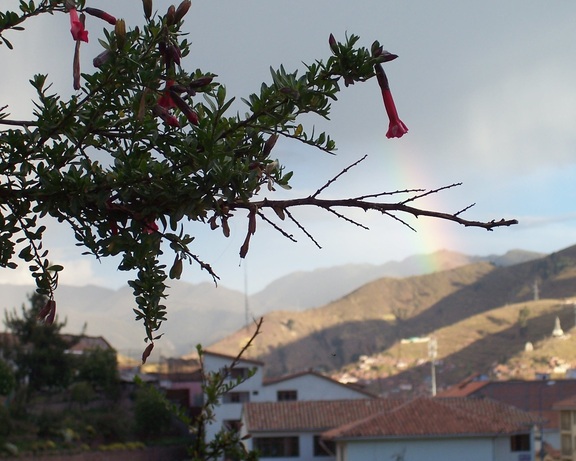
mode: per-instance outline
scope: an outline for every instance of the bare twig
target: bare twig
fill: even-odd
[[[355,162],[343,169],[343,170],[317,190],[311,197],[317,197],[322,191],[326,189],[340,177],[346,173],[351,169],[363,161],[367,158],[367,155],[364,155],[364,156]]]

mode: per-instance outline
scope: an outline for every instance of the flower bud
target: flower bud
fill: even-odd
[[[80,78],[81,80],[80,61],[80,40],[76,40],[75,49],[73,60],[73,88],[78,91],[81,87]]]
[[[199,121],[198,116],[186,102],[182,99],[180,95],[175,92],[171,91],[171,97],[175,104],[186,117],[190,123],[194,125],[198,125]]]
[[[181,59],[181,52],[179,48],[175,45],[171,45],[167,47],[167,54],[170,60],[178,65],[180,65]]]
[[[336,40],[332,33],[331,35],[330,33],[329,40],[329,45],[333,53],[336,54],[338,53],[338,45]]]
[[[175,22],[175,14],[176,10],[174,5],[171,5],[168,9],[165,18],[166,24],[167,26],[171,26],[176,23]]]
[[[108,13],[102,10],[94,8],[87,7],[83,10],[87,13],[91,15],[99,18],[107,22],[112,25],[116,25],[116,18]]]
[[[169,272],[169,277],[172,279],[180,279],[183,269],[183,263],[182,259],[178,256],[176,256],[175,260]]]
[[[180,22],[187,13],[190,8],[191,4],[191,0],[183,0],[180,4],[176,10],[175,15],[175,23],[176,23]]]
[[[276,143],[277,140],[279,136],[278,134],[272,134],[267,140],[264,145],[263,152],[264,155],[268,156],[271,152],[272,149]]]
[[[126,28],[124,19],[120,19],[116,21],[115,28],[116,37],[118,49],[122,49],[124,47],[126,39]]]
[[[391,61],[397,58],[399,56],[384,50],[383,49],[381,53],[378,57],[377,55],[378,62],[383,63],[381,62],[386,62]]]
[[[194,80],[189,83],[189,87],[194,89],[199,88],[205,86],[209,84],[213,81],[214,76],[205,76]]]
[[[37,318],[43,322],[48,325],[52,325],[54,321],[56,312],[56,304],[53,299],[49,299],[45,305],[38,314]]]
[[[143,4],[144,13],[147,20],[149,20],[152,15],[152,0],[142,0]]]
[[[100,68],[102,66],[107,62],[108,62],[113,55],[114,53],[110,50],[105,50],[93,59],[93,63],[94,67]]]

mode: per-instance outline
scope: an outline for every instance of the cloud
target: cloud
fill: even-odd
[[[522,172],[532,171],[544,165],[549,167],[573,163],[573,154],[576,143],[574,128],[576,121],[576,94],[573,90],[575,74],[574,69],[558,64],[550,64],[536,67],[532,66],[517,70],[496,82],[470,94],[464,105],[466,109],[465,123],[461,138],[466,139],[470,150],[479,165],[507,171]]]
[[[94,262],[87,259],[66,260],[57,258],[58,264],[64,265],[64,269],[59,275],[59,284],[63,285],[82,286],[89,285],[110,286],[110,281],[105,277],[96,274]],[[4,269],[0,270],[0,284],[29,285],[34,285],[34,280],[27,266],[23,262],[15,270]],[[56,252],[52,252],[53,257]]]

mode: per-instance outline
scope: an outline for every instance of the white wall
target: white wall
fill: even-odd
[[[336,457],[322,456],[314,457],[314,435],[318,435],[320,434],[306,433],[259,433],[252,436],[255,437],[267,437],[299,436],[299,449],[300,457],[276,457],[272,458],[262,457],[259,458],[260,461],[335,461]],[[252,438],[246,440],[246,448],[252,451],[253,447]]]
[[[220,429],[224,420],[241,420],[242,403],[222,403],[214,409],[215,419],[212,423],[207,425],[206,430],[206,441],[211,440]],[[251,369],[256,368],[256,374],[235,388],[232,392],[248,392],[250,401],[256,401],[261,391],[263,376],[262,366],[259,366],[251,362],[240,361],[236,368],[244,368]],[[206,353],[203,359],[205,372],[215,372],[231,365],[232,359]]]
[[[306,374],[278,382],[267,384],[262,388],[258,399],[253,401],[276,401],[277,390],[298,390],[298,400],[306,401],[315,400],[334,400],[364,398],[368,398],[367,395],[354,389],[323,378],[312,374]]]
[[[520,452],[511,453],[509,437],[502,437],[495,440],[491,438],[466,438],[418,440],[368,441],[346,442],[346,461],[369,461],[394,460],[396,455],[404,453],[405,459],[411,461],[429,461],[433,460],[452,461],[491,461],[518,461]]]

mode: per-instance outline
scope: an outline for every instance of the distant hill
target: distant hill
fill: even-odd
[[[442,250],[430,254],[410,256],[401,261],[390,261],[381,265],[361,264],[352,264],[320,269],[312,271],[303,271],[292,273],[278,279],[270,284],[263,290],[250,298],[250,302],[258,306],[256,313],[260,315],[275,309],[290,310],[300,310],[321,306],[344,296],[365,284],[383,277],[405,277],[430,273],[434,271],[442,271],[482,261],[489,262],[497,266],[507,266],[540,258],[545,254],[520,250],[512,250],[503,255],[477,256],[470,256],[446,250]]]
[[[531,305],[530,341],[539,342],[550,336],[556,315],[571,328],[574,322],[574,308],[563,300],[576,296],[576,245],[540,259],[504,267],[486,262],[479,262],[441,272],[399,279],[382,278],[367,284],[343,297],[324,306],[300,312],[276,311],[265,316],[263,331],[247,354],[266,362],[268,374],[275,375],[310,368],[334,372],[357,368],[361,356],[388,356],[390,364],[402,362],[402,338],[439,337],[441,356],[452,361],[453,373],[444,376],[456,381],[475,371],[488,371],[492,365],[510,359],[522,351],[527,339],[520,336],[517,321],[520,307]],[[251,332],[245,329],[211,346],[211,350],[229,353],[235,352]],[[409,372],[397,367],[382,373],[389,376]],[[420,352],[420,360],[426,361],[426,350]],[[533,301],[536,295],[543,301]]]
[[[264,290],[247,298],[251,315],[260,316],[272,310],[298,310],[326,304],[347,294],[359,287],[384,275],[396,277],[427,272],[430,267],[449,268],[460,266],[476,260],[488,260],[500,265],[506,265],[512,261],[532,259],[542,255],[516,250],[502,256],[472,257],[453,252],[445,251],[411,257],[399,262],[394,261],[381,265],[348,265],[312,271],[290,274],[270,284]],[[158,343],[151,361],[161,356],[178,356],[189,352],[199,343],[205,345],[213,343],[233,333],[244,325],[246,300],[244,294],[221,285],[217,287],[210,283],[192,284],[170,280],[171,286],[166,304],[168,308],[168,321],[162,325],[163,338]],[[60,286],[57,293],[58,316],[62,319],[67,318],[66,332],[75,333],[82,331],[83,325],[87,324],[87,334],[97,336],[102,335],[117,349],[127,356],[138,357],[142,352],[144,333],[142,325],[134,321],[132,290],[128,287],[115,290],[89,285],[84,287]],[[34,290],[34,286],[0,285],[2,300],[1,307],[12,309],[27,303],[27,296]]]

